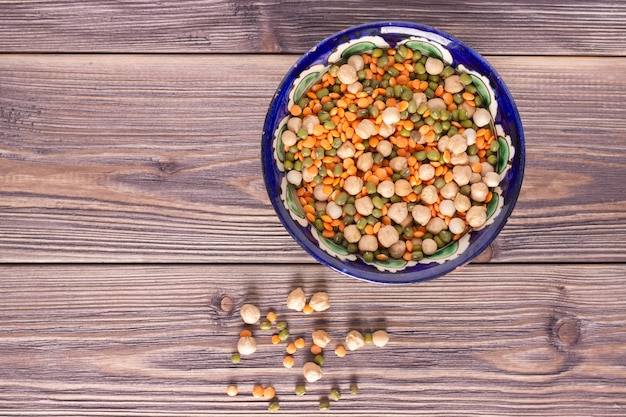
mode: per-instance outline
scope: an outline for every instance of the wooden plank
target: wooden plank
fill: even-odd
[[[252,384],[274,385],[284,413],[316,414],[318,401],[336,386],[344,392],[342,400],[332,404],[331,415],[578,416],[622,416],[626,407],[626,373],[623,361],[626,347],[626,265],[562,265],[549,266],[525,265],[470,265],[443,278],[412,286],[382,286],[351,280],[318,265],[290,265],[279,268],[264,265],[184,266],[0,266],[0,352],[0,402],[3,416],[36,415],[59,416],[191,416],[260,414],[266,411],[267,401],[251,398]],[[238,309],[245,302],[256,303],[263,312],[274,308],[281,320],[287,320],[292,335],[308,336],[314,328],[324,327],[334,339],[327,350],[323,379],[308,386],[308,395],[299,398],[292,394],[308,352],[296,352],[297,367],[289,371],[281,367],[284,345],[274,346],[268,341],[272,332],[253,331],[260,344],[257,353],[236,366],[229,361],[242,327]],[[384,349],[367,346],[339,360],[331,351],[350,329],[370,330],[386,328],[391,341]],[[324,289],[329,295],[332,309],[308,316],[285,309],[287,292],[300,285],[308,295]],[[235,382],[241,390],[237,398],[226,397],[225,386]],[[346,393],[348,385],[356,380],[361,390],[357,396]]]
[[[263,184],[259,154],[260,137],[265,114],[274,90],[296,57],[292,56],[255,55],[254,66],[242,65],[240,55],[31,55],[9,54],[0,58],[0,262],[268,262],[313,262],[284,231],[270,205]],[[510,88],[518,104],[527,136],[527,170],[521,196],[511,219],[494,244],[494,262],[625,262],[626,256],[626,187],[622,180],[626,175],[626,122],[618,116],[626,99],[626,60],[619,58],[590,59],[569,57],[488,57]]]
[[[301,53],[331,34],[357,24],[385,20],[405,20],[437,27],[466,42],[483,54],[516,55],[626,55],[626,3],[613,1],[545,1],[529,0],[521,2],[510,0],[497,2],[481,1],[466,2],[459,0],[440,2],[431,0],[416,2],[396,0],[382,2],[373,0],[336,2],[327,0],[313,2],[303,7],[301,2],[289,1],[202,0],[192,1],[163,0],[159,2],[99,0],[73,2],[54,0],[34,0],[30,1],[3,1],[0,19],[0,51],[9,52],[200,52],[272,52]]]

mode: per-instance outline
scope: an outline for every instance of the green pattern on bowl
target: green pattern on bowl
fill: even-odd
[[[488,204],[487,203],[486,212],[487,218],[491,218],[494,214],[499,206],[499,201],[500,197],[498,193],[494,192],[492,194],[492,198]]]
[[[300,201],[297,195],[297,191],[295,186],[291,184],[287,184],[286,189],[286,197],[285,202],[286,200],[287,207],[292,213],[300,218],[304,219],[305,215],[304,211],[300,203]]]
[[[287,130],[287,126],[288,125],[284,124],[277,130],[276,139],[275,149],[276,151],[276,155],[279,161],[283,163],[285,162],[285,155],[284,146],[282,140],[282,134]]]
[[[361,38],[352,40],[337,47],[329,56],[327,60],[327,64],[333,64],[354,54],[364,52],[368,52],[376,48],[388,48],[390,45],[382,37],[376,36],[366,36]]]
[[[314,72],[309,74],[301,80],[294,90],[294,101],[297,101],[304,96],[304,95],[309,89],[313,85],[314,85],[317,80],[320,76],[320,73]]]
[[[434,254],[429,257],[434,260],[439,259],[446,259],[456,254],[457,251],[459,247],[459,245],[458,241],[454,241],[440,249]]]
[[[409,40],[403,43],[403,44],[414,51],[419,51],[424,54],[444,60],[444,56],[441,50],[433,44],[429,42],[420,40]]]
[[[331,252],[329,253],[334,253],[340,255],[345,256],[349,255],[349,252],[342,246],[337,244],[331,240],[325,237],[320,235],[319,238],[320,243],[321,243],[327,247]]]
[[[365,52],[369,52],[379,47],[372,42],[360,42],[350,46],[344,50],[341,54],[341,58],[347,58],[355,54],[361,54]]]
[[[499,137],[498,139],[499,145],[498,156],[498,160],[496,170],[497,174],[502,174],[507,167],[511,158],[509,143],[505,138]]]
[[[382,270],[397,270],[405,268],[408,264],[408,262],[404,260],[400,259],[393,259],[391,258],[387,260],[375,260],[371,263],[379,269]]]
[[[482,99],[485,106],[489,108],[491,106],[492,98],[491,89],[486,86],[482,78],[472,74],[470,74],[471,79],[473,84],[476,88],[478,93]]]

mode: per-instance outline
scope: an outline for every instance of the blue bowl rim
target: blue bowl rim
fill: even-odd
[[[430,280],[447,274],[469,262],[482,252],[498,235],[506,223],[517,201],[522,183],[525,164],[525,141],[522,123],[516,105],[508,88],[496,71],[479,53],[459,40],[444,32],[426,25],[402,21],[384,21],[363,24],[350,27],[327,37],[301,56],[282,79],[269,106],[264,125],[261,146],[262,168],[265,185],[272,205],[282,224],[301,247],[318,262],[338,272],[359,280],[380,284],[410,284]],[[278,174],[273,155],[273,143],[275,130],[279,122],[286,114],[278,115],[278,105],[286,104],[289,90],[295,78],[320,58],[330,55],[340,40],[351,37],[358,38],[369,35],[374,31],[379,31],[384,27],[395,27],[419,30],[437,35],[451,42],[446,48],[465,52],[476,64],[471,69],[482,68],[488,71],[476,70],[491,81],[499,103],[504,99],[508,105],[508,118],[516,134],[514,138],[510,132],[515,150],[511,171],[515,174],[507,186],[507,197],[503,208],[495,222],[482,230],[477,239],[472,239],[470,247],[457,257],[443,263],[419,264],[401,271],[393,272],[380,271],[375,268],[360,261],[348,261],[360,266],[350,268],[345,262],[325,252],[311,239],[305,234],[301,226],[294,221],[281,200],[280,193],[274,193],[269,190],[280,190],[280,182],[275,180]],[[426,268],[416,271],[410,269],[417,267]],[[404,39],[404,34],[398,33],[400,39]],[[391,38],[394,33],[387,33]]]

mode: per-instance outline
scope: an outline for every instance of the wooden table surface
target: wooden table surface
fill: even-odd
[[[342,400],[332,403],[328,415],[527,416],[626,416],[626,14],[626,3],[619,1],[349,1],[137,0],[31,1],[5,0],[0,1],[0,416],[194,416],[267,414],[268,401],[251,396],[253,384],[275,386],[283,415],[318,415],[318,404],[334,387],[342,390]],[[382,286],[353,280],[314,262],[283,229],[264,190],[259,153],[262,124],[271,98],[281,79],[299,55],[330,34],[356,24],[386,19],[405,20],[438,27],[472,46],[494,66],[509,87],[519,107],[526,134],[527,162],[521,197],[505,229],[480,259],[446,276],[416,285]],[[366,347],[341,359],[327,352],[324,377],[301,398],[293,394],[306,353],[298,352],[294,370],[281,367],[283,352],[259,332],[259,352],[236,366],[229,361],[241,329],[239,307],[250,301],[264,312],[273,307],[295,335],[307,335],[314,328],[325,328],[338,340],[350,330],[387,329],[391,340],[385,348]],[[285,309],[287,293],[299,285],[308,293],[328,291],[332,309],[308,317]],[[225,395],[226,385],[237,384],[241,394],[232,398]],[[351,383],[359,384],[357,396],[347,392]]]

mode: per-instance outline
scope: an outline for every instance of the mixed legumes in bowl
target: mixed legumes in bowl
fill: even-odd
[[[521,122],[514,102],[507,88],[495,71],[481,56],[449,35],[428,27],[402,22],[385,22],[356,26],[325,39],[299,59],[284,78],[271,103],[263,130],[262,149],[264,178],[271,202],[285,228],[305,250],[323,264],[355,278],[381,283],[412,283],[441,276],[472,260],[497,236],[512,211],[521,187],[524,167],[524,140]]]

